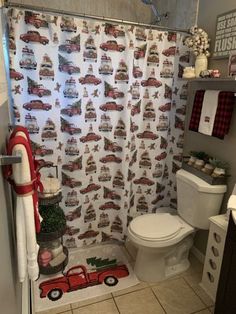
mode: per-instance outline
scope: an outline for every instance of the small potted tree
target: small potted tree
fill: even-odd
[[[58,204],[51,204],[47,205],[40,205],[39,210],[40,214],[43,219],[41,223],[41,230],[39,234],[37,234],[37,240],[40,247],[38,257],[38,261],[39,265],[40,273],[45,274],[53,274],[63,270],[68,262],[68,252],[67,248],[63,246],[62,237],[66,230],[66,220],[65,215],[63,211]]]
[[[229,170],[229,165],[228,163],[215,158],[213,158],[209,160],[210,163],[214,169],[212,175],[212,177],[225,177]]]
[[[200,151],[200,152],[195,151],[191,151],[190,154],[191,155],[190,160],[192,157],[191,165],[195,167],[196,169],[200,170],[204,167],[205,163],[209,160],[209,155],[204,152]]]
[[[190,153],[190,157],[188,161],[188,165],[193,166],[195,163],[197,158],[196,157],[196,153],[198,152],[194,151],[191,151]]]

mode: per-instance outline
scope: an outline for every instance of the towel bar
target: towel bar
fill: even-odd
[[[14,156],[0,155],[0,166],[7,165],[15,164],[17,163],[21,163],[22,159],[21,156]]]

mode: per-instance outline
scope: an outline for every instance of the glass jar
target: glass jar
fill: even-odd
[[[199,77],[201,72],[202,71],[203,71],[207,70],[208,64],[208,60],[206,56],[207,55],[201,54],[196,57],[195,66],[195,73],[196,77]]]

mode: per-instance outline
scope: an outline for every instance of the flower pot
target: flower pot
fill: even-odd
[[[204,160],[198,159],[196,159],[194,166],[196,169],[201,170],[204,166],[205,163]]]
[[[195,69],[192,67],[185,67],[183,73],[183,78],[189,79],[194,78],[195,78]]]
[[[212,174],[212,178],[213,177],[225,176],[225,169],[219,168],[216,167],[213,172]]]
[[[42,232],[42,231],[36,235],[37,237],[37,241],[40,242],[47,242],[55,240],[62,237],[65,233],[66,231],[66,227],[64,227],[56,231],[47,233],[46,232]]]
[[[196,57],[195,66],[195,73],[196,77],[200,77],[201,70],[202,71],[203,71],[207,70],[208,64],[208,60],[206,56],[207,55],[201,54]]]
[[[191,155],[188,161],[188,165],[190,165],[190,166],[194,165],[196,161],[196,157],[192,156]]]
[[[214,169],[214,168],[211,164],[207,163],[209,164],[205,164],[204,168],[202,170],[203,172],[209,175],[211,175]]]

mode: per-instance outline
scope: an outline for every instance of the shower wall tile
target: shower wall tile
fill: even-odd
[[[169,14],[168,19],[162,19],[161,25],[167,26],[170,27],[174,27],[188,29],[193,25],[195,24],[198,8],[198,0],[155,0],[155,2],[160,13],[164,13],[169,12]]]
[[[61,10],[68,10],[73,12],[97,15],[138,22],[149,23],[155,21],[151,10],[149,6],[143,4],[141,0],[114,0],[116,1],[108,0],[67,0],[68,1],[60,0],[53,0],[49,1],[45,0],[16,0],[13,2],[28,4],[46,8],[57,8]],[[195,24],[198,4],[198,0],[154,0],[159,12],[162,13],[169,12],[169,16],[168,19],[162,19],[161,25],[170,27],[189,28]]]
[[[65,10],[73,12],[89,14],[115,18],[119,19],[128,20],[139,22],[148,23],[152,20],[152,12],[149,6],[144,5],[140,0],[129,0],[131,1],[123,0],[117,0],[113,1],[109,0],[75,0],[66,0],[68,1],[60,0],[53,0],[49,1],[45,0],[17,0],[13,2],[28,4],[46,8],[56,8],[61,10]]]

